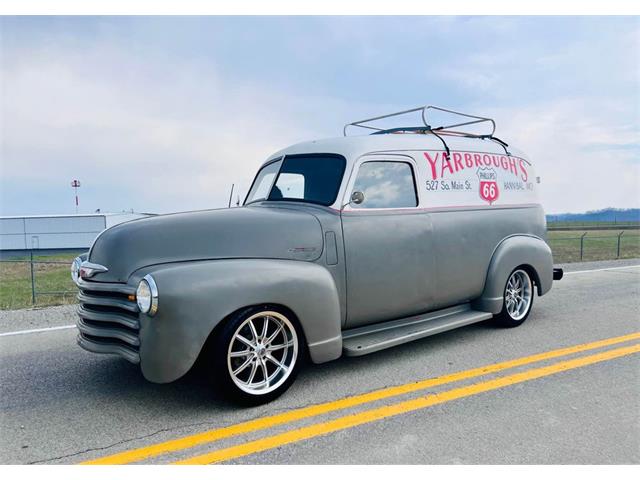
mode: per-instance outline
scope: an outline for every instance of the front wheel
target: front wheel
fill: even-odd
[[[291,318],[283,312],[267,306],[247,308],[233,315],[220,331],[213,346],[212,353],[212,374],[216,383],[220,386],[225,394],[235,400],[248,405],[255,405],[268,402],[276,398],[286,391],[293,382],[299,369],[301,353],[301,334],[297,327],[295,319]]]
[[[516,269],[510,275],[504,288],[503,307],[501,313],[494,317],[495,320],[498,325],[509,328],[519,326],[527,319],[532,307],[534,294],[533,283],[529,274],[524,269]]]

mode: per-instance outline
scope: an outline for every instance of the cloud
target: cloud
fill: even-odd
[[[285,146],[318,135],[305,126],[307,116],[334,103],[328,99],[299,98],[269,89],[268,83],[257,85],[255,81],[231,82],[221,79],[214,69],[198,64],[171,63],[169,68],[140,64],[138,57],[97,45],[83,54],[50,48],[14,62],[4,62],[2,74],[4,84],[2,106],[3,123],[2,182],[3,197],[2,210],[17,213],[22,209],[11,202],[12,186],[19,184],[24,188],[56,184],[67,186],[72,178],[80,178],[84,184],[79,193],[85,207],[115,210],[132,208],[148,211],[165,211],[222,206],[226,203],[232,181],[240,184],[240,192],[244,193],[259,165],[273,152]],[[41,210],[68,211],[71,204],[40,205]]]
[[[542,179],[540,190],[543,204],[548,212],[571,211],[585,211],[609,206],[626,207],[637,207],[640,202],[640,165],[637,161],[640,151],[640,141],[638,129],[633,126],[633,109],[624,110],[614,103],[586,103],[578,99],[549,102],[524,109],[502,109],[496,112],[502,134],[514,145],[525,151],[534,162],[537,173]],[[617,123],[607,124],[606,119],[618,119]]]
[[[631,53],[640,48],[637,22],[619,18],[420,17],[376,18],[64,18],[2,19],[1,84],[0,214],[59,213],[74,211],[71,179],[80,178],[82,211],[130,209],[160,212],[225,206],[232,182],[244,195],[258,166],[271,153],[294,142],[340,135],[346,121],[429,103],[496,117],[499,136],[530,154],[542,179],[543,204],[551,212],[639,205],[639,59]]]

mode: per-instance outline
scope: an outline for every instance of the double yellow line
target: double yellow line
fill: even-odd
[[[281,425],[437,386],[452,383],[538,362],[640,339],[640,331],[632,334],[555,350],[413,383],[386,388],[333,401],[292,410],[282,413],[147,446],[88,461],[83,464],[122,464],[135,462],[183,450],[224,439]],[[573,369],[635,353],[640,352],[640,343],[552,364],[442,392],[371,409],[259,439],[234,446],[213,451],[177,462],[177,464],[201,464],[221,462],[284,445],[428,407],[438,404]]]

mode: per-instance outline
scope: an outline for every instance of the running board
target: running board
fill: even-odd
[[[482,321],[489,319],[493,316],[491,313],[474,310],[467,304],[412,317],[365,326],[344,331],[342,336],[343,340],[343,353],[348,356],[359,356],[371,353],[422,338]]]

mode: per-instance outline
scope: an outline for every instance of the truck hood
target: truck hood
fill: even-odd
[[[126,282],[131,274],[141,268],[164,263],[202,260],[240,258],[261,258],[312,261],[318,259],[322,252],[323,240],[321,225],[314,215],[295,209],[253,206],[248,207],[201,211],[156,216],[119,224],[104,231],[95,241],[89,254],[89,261],[107,267],[109,271],[97,274],[90,280],[101,282]]]

